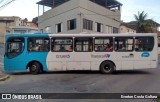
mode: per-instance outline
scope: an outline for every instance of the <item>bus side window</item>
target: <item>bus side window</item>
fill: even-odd
[[[98,52],[112,52],[113,50],[113,38],[111,37],[106,38],[102,37],[104,38],[99,37],[97,38],[95,38],[95,44],[94,42],[95,46],[95,51]]]
[[[133,47],[134,42],[133,37],[116,37],[115,40],[115,51],[120,52],[122,52],[133,51],[134,45]]]
[[[78,52],[92,52],[93,50],[93,38],[89,37],[84,38],[86,37],[81,37],[77,38],[79,37],[75,38],[74,44],[75,46],[75,51]]]
[[[52,40],[51,44],[53,53],[54,52],[70,52],[74,51],[71,49],[73,45],[73,39],[71,38],[52,38],[51,42]]]
[[[136,37],[135,40],[135,51],[139,52],[148,51],[152,51],[154,46],[154,38],[152,37]]]
[[[28,51],[33,52],[48,52],[50,49],[50,39],[48,38],[28,38]]]

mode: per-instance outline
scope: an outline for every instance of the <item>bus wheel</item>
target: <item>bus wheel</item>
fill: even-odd
[[[106,74],[111,74],[114,70],[114,66],[112,62],[106,61],[104,62],[100,65],[100,69],[101,73]]]
[[[30,73],[35,74],[39,74],[40,72],[41,67],[39,63],[38,62],[35,62],[31,63],[31,64],[29,68],[30,68]]]

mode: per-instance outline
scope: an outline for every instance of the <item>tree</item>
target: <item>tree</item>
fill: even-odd
[[[141,13],[139,11],[137,16],[135,13],[134,17],[136,21],[137,33],[147,33],[146,30],[146,29],[148,26],[149,25],[146,19],[147,19],[148,15],[146,12],[145,14],[143,10]]]
[[[36,17],[32,19],[32,22],[38,25],[38,17]]]
[[[26,26],[28,21],[28,19],[26,18],[22,20],[23,22],[23,26]]]
[[[22,20],[24,21],[23,22],[27,23],[28,21],[28,19],[26,18]]]

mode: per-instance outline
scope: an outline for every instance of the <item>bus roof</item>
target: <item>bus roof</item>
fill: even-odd
[[[55,34],[41,33],[37,33],[33,34],[8,34],[4,35],[7,37],[5,38],[12,37],[125,37],[128,36],[126,37],[139,36],[155,36],[156,38],[157,34],[155,33],[125,33],[111,34]]]

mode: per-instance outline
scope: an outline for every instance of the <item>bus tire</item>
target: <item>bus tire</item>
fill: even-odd
[[[41,65],[37,62],[32,62],[34,63],[31,63],[29,67],[31,75],[32,74],[39,74],[41,69]]]
[[[109,74],[113,73],[114,69],[114,64],[112,62],[106,61],[104,62],[100,65],[100,72],[104,74]]]

